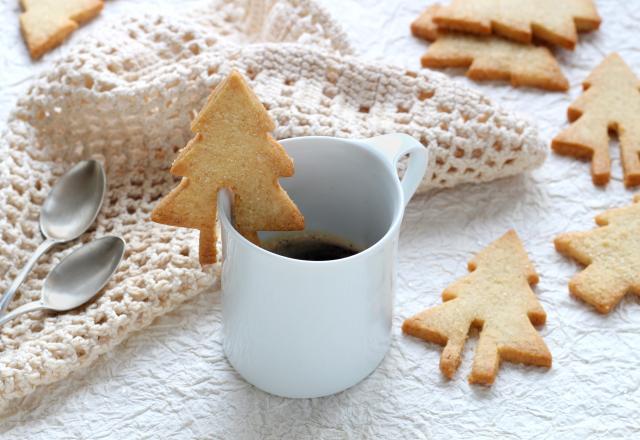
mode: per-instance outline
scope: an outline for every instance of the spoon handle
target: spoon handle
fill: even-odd
[[[5,311],[19,287],[23,282],[38,259],[54,245],[58,243],[56,240],[51,239],[47,239],[41,243],[31,256],[25,265],[14,280],[8,290],[4,293],[0,299],[0,316],[5,313]]]
[[[41,301],[35,301],[33,302],[27,303],[23,305],[0,317],[0,326],[11,320],[22,314],[31,312],[47,308]]]

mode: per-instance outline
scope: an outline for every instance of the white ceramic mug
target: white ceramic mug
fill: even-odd
[[[352,140],[327,137],[302,137],[280,141],[295,162],[295,176],[279,181],[305,216],[305,231],[319,231],[347,239],[365,250],[347,258],[328,261],[307,261],[288,258],[267,251],[249,242],[234,229],[231,220],[230,199],[226,193],[218,199],[223,248],[222,289],[224,347],[229,362],[248,382],[269,393],[287,397],[317,397],[339,392],[357,383],[371,373],[383,359],[390,346],[398,237],[404,209],[423,178],[427,161],[426,150],[418,141],[405,134],[391,134],[364,140]],[[403,179],[398,178],[396,162],[405,155],[409,155]],[[259,233],[264,240],[274,233]]]

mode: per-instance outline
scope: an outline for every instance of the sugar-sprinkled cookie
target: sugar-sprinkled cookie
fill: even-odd
[[[459,366],[464,345],[471,327],[480,327],[480,334],[469,379],[470,383],[490,384],[494,382],[501,360],[547,367],[551,366],[552,358],[547,346],[533,326],[544,324],[546,315],[530,286],[538,282],[538,276],[515,231],[510,231],[480,252],[469,262],[468,267],[471,273],[447,287],[442,294],[443,304],[427,309],[405,321],[402,328],[405,333],[445,346],[441,357],[440,368],[446,377],[451,378]]]
[[[583,83],[584,93],[568,108],[568,120],[573,123],[552,140],[552,149],[560,154],[591,159],[593,182],[598,185],[608,184],[610,177],[609,130],[617,132],[620,143],[622,164],[624,172],[624,182],[627,187],[640,185],[640,82],[630,68],[618,54],[612,53],[588,77]]]
[[[32,58],[40,58],[43,54],[62,43],[63,40],[83,23],[97,16],[103,8],[103,1],[99,0],[20,0],[24,11],[20,17],[21,30]]]
[[[596,217],[596,223],[601,227],[585,232],[573,232],[560,235],[555,240],[555,246],[558,251],[576,260],[587,267],[571,279],[569,287],[571,293],[594,307],[599,313],[609,313],[628,292],[640,295],[640,194],[630,206],[605,211]]]
[[[304,219],[297,207],[278,183],[278,177],[288,177],[294,174],[293,162],[284,149],[270,134],[276,127],[264,107],[240,74],[234,70],[212,93],[204,107],[192,123],[191,128],[196,135],[179,153],[172,166],[171,173],[183,177],[179,185],[158,203],[151,214],[152,222],[200,230],[200,261],[203,265],[216,262],[216,242],[217,192],[224,187],[233,192],[233,216],[236,228],[248,239],[254,242],[258,240],[257,231],[275,231],[300,230],[304,228]]]
[[[530,44],[533,36],[549,43],[573,50],[577,41],[577,31],[590,31],[598,28],[601,20],[592,0],[453,0],[451,4],[444,7],[436,13],[434,20],[439,27],[484,35],[493,33],[518,42]]]

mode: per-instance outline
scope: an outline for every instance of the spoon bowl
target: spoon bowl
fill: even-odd
[[[61,312],[73,309],[86,303],[95,297],[97,293],[101,291],[116,270],[124,255],[125,244],[122,238],[114,236],[107,236],[91,242],[75,250],[61,261],[50,273],[45,279],[40,300],[25,304],[8,313],[0,318],[0,325],[24,313],[45,309]]]
[[[40,228],[43,235],[47,238],[62,242],[73,240],[83,234],[95,220],[102,204],[106,190],[106,178],[103,168],[100,163],[94,160],[86,160],[78,163],[56,182],[43,204],[40,216]]]
[[[57,311],[66,311],[80,306],[95,296],[106,284],[117,268],[124,254],[125,243],[120,237],[109,236],[91,242],[79,248],[62,260],[49,274],[45,280],[42,291],[42,302],[45,307]]]

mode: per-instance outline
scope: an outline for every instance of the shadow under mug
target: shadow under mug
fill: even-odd
[[[284,397],[309,398],[337,393],[357,383],[370,374],[383,359],[390,346],[398,239],[404,208],[422,180],[427,164],[427,151],[417,140],[405,134],[391,134],[364,140],[353,140],[328,137],[300,137],[279,141],[295,162],[295,176],[279,181],[305,216],[305,231],[319,231],[347,239],[364,251],[343,259],[326,261],[297,260],[275,254],[258,247],[239,234],[232,225],[230,196],[224,191],[218,203],[222,234],[223,257],[221,278],[222,294],[224,349],[229,362],[246,381],[267,392]],[[408,154],[407,165],[402,181],[397,175],[397,162]],[[259,233],[263,240],[275,233]]]

